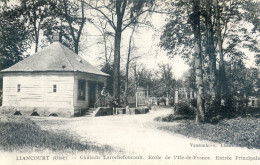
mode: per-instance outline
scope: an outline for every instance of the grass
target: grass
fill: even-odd
[[[202,124],[196,123],[192,120],[186,120],[185,123],[181,123],[176,126],[169,126],[159,127],[159,129],[176,133],[181,134],[186,136],[203,140],[207,140],[219,143],[223,143],[235,146],[260,149],[260,119],[251,117],[247,118],[243,118],[239,117],[234,119],[227,119],[223,120],[216,124]]]
[[[42,130],[41,128],[28,118],[20,116],[0,116],[0,149],[6,151],[21,151],[32,150],[37,151],[50,150],[56,152],[64,152],[87,151],[101,153],[99,154],[112,152],[113,150],[111,147],[106,145],[102,146],[98,146],[93,143],[89,142],[80,142],[79,137],[71,135],[67,133],[58,133],[51,131],[46,130]]]

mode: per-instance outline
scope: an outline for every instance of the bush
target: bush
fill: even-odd
[[[213,99],[210,97],[206,97],[205,100],[205,121],[211,123],[216,123],[220,121],[220,120],[224,118],[223,109],[223,108],[220,104],[220,99]]]
[[[216,123],[225,118],[229,118],[228,119],[232,118],[236,116],[235,99],[235,98],[231,96],[224,99],[227,101],[225,102],[223,106],[221,103],[221,99],[220,98],[216,98],[212,99],[211,97],[206,97],[205,100],[205,116],[206,122],[212,123]]]
[[[237,98],[235,101],[235,108],[236,116],[243,116],[245,117],[247,113],[249,99],[247,98]]]
[[[248,98],[238,98],[230,96],[224,99],[226,100],[226,101],[224,105],[221,105],[221,101],[220,98],[217,98],[213,100],[209,97],[207,98],[206,96],[205,101],[205,114],[206,122],[212,123],[216,123],[225,118],[229,119],[237,117],[246,117],[250,116],[258,118],[259,116],[260,118],[260,110],[259,108],[251,107],[248,106]]]
[[[161,118],[161,121],[164,122],[170,122],[178,120],[193,120],[194,118],[194,116],[192,115],[179,115],[171,114],[171,115],[164,117]]]
[[[20,111],[17,111],[13,114],[16,115],[22,115]]]
[[[35,110],[30,116],[40,116]]]
[[[59,116],[55,113],[52,113],[48,116],[52,116],[57,117]]]
[[[260,116],[260,108],[258,107],[248,107],[246,110],[246,116],[248,117],[252,117],[259,118]]]
[[[180,115],[195,115],[194,107],[191,106],[188,101],[184,101],[180,102],[174,106],[175,112],[175,114]]]

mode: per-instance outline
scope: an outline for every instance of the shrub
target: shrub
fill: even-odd
[[[237,98],[235,101],[235,106],[236,116],[243,116],[245,117],[247,113],[249,99],[247,98]]]
[[[52,113],[48,116],[52,116],[57,117],[59,116],[55,113]]]
[[[231,96],[229,96],[225,98],[226,103],[222,104],[221,105],[222,100],[220,98],[216,98],[212,99],[211,97],[206,97],[205,100],[205,112],[206,122],[212,123],[216,123],[225,118],[229,118],[228,119],[232,118],[236,116],[235,98]]]
[[[16,115],[22,115],[20,111],[17,111],[13,114]]]
[[[195,115],[195,113],[194,108],[190,105],[188,101],[183,101],[181,102],[180,102],[174,106],[175,112],[175,114],[180,115]]]
[[[250,117],[248,116],[258,118],[260,117],[260,108],[258,107],[248,107],[246,110],[246,116],[247,116]]]
[[[171,115],[164,117],[161,118],[161,121],[164,122],[170,122],[178,120],[193,120],[194,118],[194,116],[190,115],[181,115],[171,114]]]
[[[197,107],[197,99],[191,99],[190,102],[191,106],[195,108]]]
[[[223,109],[223,108],[220,104],[221,100],[216,98],[214,99],[210,98],[212,97],[205,97],[205,118],[206,122],[212,123],[216,123],[220,121],[220,120],[224,118]]]
[[[40,116],[35,110],[30,116]]]

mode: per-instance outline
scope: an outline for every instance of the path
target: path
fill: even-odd
[[[177,162],[178,160],[178,156],[182,156],[186,158],[191,157],[199,160],[208,157],[212,157],[209,159],[216,161],[216,156],[228,156],[232,157],[233,161],[227,161],[230,164],[235,164],[240,163],[235,159],[241,156],[260,156],[260,152],[259,150],[234,147],[223,147],[219,144],[186,137],[184,136],[163,131],[157,129],[158,126],[169,125],[175,125],[178,123],[167,123],[154,121],[154,117],[165,115],[171,113],[171,109],[164,109],[166,110],[152,111],[148,114],[138,115],[130,115],[108,116],[91,118],[87,117],[81,117],[69,119],[57,118],[54,120],[64,120],[67,124],[62,126],[53,124],[52,129],[59,130],[64,130],[75,133],[81,136],[82,140],[93,141],[100,144],[106,144],[116,148],[120,148],[130,154],[140,154],[148,157],[148,155],[165,157],[167,155],[173,158],[174,156]],[[208,145],[211,147],[193,147],[190,145]],[[43,118],[47,120],[53,121],[53,118]],[[252,161],[246,161],[243,163],[252,163]],[[223,164],[226,161],[219,161]],[[40,120],[35,118],[35,121]],[[255,163],[260,163],[260,160]]]

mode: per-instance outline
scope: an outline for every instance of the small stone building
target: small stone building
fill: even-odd
[[[57,114],[58,116],[71,117],[79,113],[83,110],[94,107],[95,103],[98,99],[103,86],[106,86],[108,74],[103,73],[97,68],[93,66],[78,55],[59,42],[54,42],[33,55],[28,57],[9,68],[1,71],[3,78],[3,101],[1,109],[2,113],[13,113],[16,111],[20,111],[22,115],[30,115],[31,113],[36,111],[41,116],[48,116],[53,113]]]

